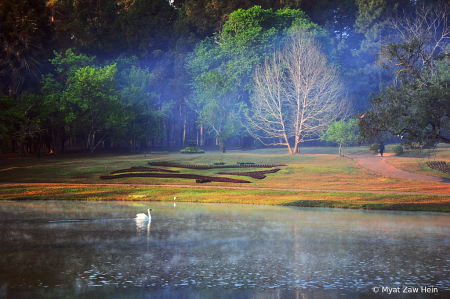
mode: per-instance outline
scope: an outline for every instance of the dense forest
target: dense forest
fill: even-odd
[[[450,36],[447,25],[449,14],[444,1],[437,7],[435,1],[391,0],[247,0],[242,1],[206,0],[0,0],[0,150],[39,154],[42,149],[56,154],[64,152],[65,147],[81,147],[93,153],[101,148],[122,147],[136,153],[150,147],[180,148],[195,140],[200,146],[250,147],[274,144],[287,146],[292,154],[304,142],[320,139],[320,133],[333,122],[354,117],[361,121],[359,131],[365,139],[378,138],[385,133],[407,140],[448,140],[447,84],[450,78],[446,41]],[[427,113],[417,113],[421,108]]]

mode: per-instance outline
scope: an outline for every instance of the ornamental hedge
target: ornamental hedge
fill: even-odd
[[[151,172],[155,171],[158,172],[162,172],[179,173],[179,171],[174,170],[170,170],[159,168],[142,167],[140,166],[136,167],[134,166],[128,169],[124,169],[112,171],[110,174],[122,173],[133,172]]]
[[[450,169],[446,162],[444,161],[427,161],[426,164],[431,168],[435,170],[441,171],[441,172],[449,174],[450,173]]]
[[[158,166],[173,167],[177,168],[196,169],[200,169],[204,170],[211,169],[235,168],[270,168],[284,166],[288,166],[284,164],[271,164],[267,165],[263,164],[249,164],[227,165],[195,165],[179,164],[167,162],[148,162],[149,165],[154,166]]]
[[[267,176],[264,175],[267,173],[275,173],[282,169],[277,168],[275,169],[267,170],[263,171],[245,172],[239,172],[235,173],[231,172],[218,172],[217,174],[235,175],[242,176],[247,176],[251,177],[255,179],[263,179]]]
[[[170,173],[124,173],[120,174],[105,176],[101,176],[100,179],[106,180],[110,179],[114,179],[130,177],[145,177],[168,178],[176,178],[193,179],[203,181],[225,182],[236,183],[250,183],[250,181],[229,178],[223,177],[218,177],[198,175],[192,174]]]

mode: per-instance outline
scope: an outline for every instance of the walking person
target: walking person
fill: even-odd
[[[379,151],[381,155],[382,157],[383,155],[383,153],[385,149],[384,143],[382,142],[381,142],[379,147]]]

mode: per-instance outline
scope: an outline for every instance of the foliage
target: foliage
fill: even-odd
[[[254,75],[256,68],[284,45],[287,34],[299,28],[314,33],[321,51],[327,56],[328,63],[339,72],[344,81],[346,92],[358,110],[362,111],[370,93],[376,94],[390,84],[391,76],[380,64],[392,58],[393,65],[401,66],[403,76],[394,68],[398,88],[416,102],[412,104],[405,100],[411,119],[417,118],[417,111],[424,108],[442,113],[447,104],[441,95],[446,94],[444,71],[436,72],[438,63],[449,64],[442,47],[432,55],[432,64],[420,62],[410,69],[400,59],[409,47],[417,53],[418,45],[429,45],[430,32],[442,32],[446,25],[415,34],[418,44],[400,39],[391,32],[407,32],[392,25],[410,14],[416,15],[415,8],[434,1],[382,0],[344,0],[340,1],[318,0],[276,0],[272,1],[252,0],[181,0],[171,1],[125,0],[121,1],[61,0],[14,1],[0,0],[0,78],[2,93],[10,96],[22,112],[19,123],[38,116],[41,137],[28,135],[23,141],[29,146],[42,137],[48,147],[64,149],[64,145],[70,136],[82,139],[84,133],[75,126],[75,122],[67,122],[68,106],[61,103],[69,81],[79,69],[87,67],[99,68],[117,63],[116,86],[119,101],[123,101],[123,111],[127,116],[126,126],[108,134],[116,140],[131,135],[131,150],[138,151],[140,145],[157,139],[159,145],[184,144],[190,139],[199,139],[202,145],[210,137],[217,137],[224,149],[226,137],[243,134],[241,112],[251,108],[251,99],[254,94]],[[419,116],[420,125],[412,124],[421,137],[410,137],[414,140],[427,142],[432,134],[449,137],[435,132],[445,132],[446,116],[440,117],[433,114],[433,123],[441,122],[435,129]],[[201,118],[222,119],[222,109],[226,109],[229,117],[223,118],[223,132],[219,134]],[[374,118],[367,125],[372,131],[361,129],[362,133],[376,133],[374,123],[380,120]],[[210,105],[205,105],[214,95],[207,88],[215,89],[220,99]],[[439,97],[439,101],[419,103],[419,99]],[[423,80],[416,78],[420,65],[421,77],[429,81],[426,89]],[[23,113],[32,111],[34,116],[23,117]],[[386,117],[385,122],[396,121],[395,117]],[[36,100],[24,99],[33,93]],[[383,51],[382,60],[378,54],[381,46]],[[16,125],[12,130],[16,133],[20,126]],[[226,105],[217,105],[221,101],[227,101]],[[27,103],[34,102],[31,111]],[[408,137],[408,133],[395,135]],[[203,115],[196,114],[205,108]],[[428,84],[434,80],[440,84]],[[412,85],[403,88],[405,82]],[[228,121],[233,123],[224,129]],[[412,29],[418,26],[405,26]]]
[[[116,64],[100,68],[87,66],[76,71],[73,77],[68,78],[68,87],[63,94],[62,103],[62,107],[69,112],[65,117],[66,122],[70,123],[74,123],[74,129],[85,134],[87,141],[87,146],[93,155],[95,148],[110,137],[109,133],[114,130],[117,134],[119,129],[124,129],[129,116],[123,108],[123,106],[119,99],[119,95],[116,89],[115,75],[117,71]]]
[[[31,0],[18,1],[0,0],[0,79],[2,91],[6,94],[18,96],[24,91],[37,91],[36,86],[41,75],[42,65],[47,57],[46,48],[48,48],[51,37],[51,26],[48,14],[48,10],[45,6],[45,0]]]
[[[20,124],[24,122],[23,113],[22,115],[20,107],[18,104],[13,98],[0,94],[0,151],[5,151],[8,149],[10,141],[14,139],[13,135],[16,131],[16,128],[20,126]]]
[[[294,9],[298,9],[301,3],[301,2],[294,0],[277,0],[268,2],[260,0],[248,0],[244,1],[236,0],[175,0],[172,4],[180,10],[176,26],[176,29],[181,30],[184,28],[189,28],[192,33],[202,38],[213,35],[215,33],[220,32],[229,15],[238,10],[239,9],[247,10],[255,6],[262,6],[263,9],[271,9],[275,11],[279,9],[289,8]]]
[[[396,85],[388,87],[370,99],[370,108],[364,113],[365,117],[361,119],[360,126],[361,135],[367,139],[379,136],[385,133],[399,136],[405,139],[407,143],[418,142],[441,142],[450,143],[449,111],[447,108],[450,104],[449,92],[450,76],[448,69],[449,58],[446,44],[450,38],[450,24],[447,19],[450,12],[448,5],[443,7],[425,7],[416,10],[412,19],[408,18],[393,21],[389,24],[395,32],[383,47],[383,55],[396,76]]]
[[[53,0],[46,5],[51,9],[55,25],[55,32],[58,42],[58,50],[63,51],[70,48],[96,54],[98,56],[105,58],[115,57],[123,53],[136,55],[149,58],[156,51],[167,48],[168,42],[171,36],[170,31],[170,22],[174,17],[174,8],[166,1],[161,0],[151,1],[140,0],[132,1],[122,1],[106,0],[102,1],[76,0],[57,1]]]
[[[155,92],[151,91],[151,85],[154,80],[154,75],[150,73],[148,69],[142,69],[132,65],[131,68],[124,69],[120,74],[119,83],[120,97],[123,104],[130,113],[129,124],[127,128],[126,136],[131,139],[131,151],[139,152],[140,144],[148,140],[153,137],[161,137],[161,119],[165,114],[162,110],[158,110],[159,102],[159,97]]]
[[[187,147],[184,149],[180,150],[180,153],[187,154],[194,153],[192,154],[199,153],[205,153],[205,151],[196,146],[189,146],[191,147]]]
[[[348,121],[341,120],[333,123],[329,125],[327,130],[322,135],[321,139],[330,142],[339,144],[339,155],[342,156],[342,152],[341,148],[345,145],[351,144],[357,141],[358,137],[357,133],[358,127],[356,119],[351,119]]]
[[[253,72],[256,66],[267,54],[274,50],[288,29],[299,28],[313,32],[323,33],[318,26],[310,22],[308,17],[301,11],[288,9],[275,11],[262,9],[259,5],[246,10],[239,9],[230,15],[221,32],[213,38],[206,39],[198,45],[188,61],[187,67],[193,77],[194,92],[192,102],[199,116],[198,122],[206,124],[220,141],[222,149],[225,150],[225,139],[234,136],[239,132],[240,114],[243,110],[253,84]]]
[[[48,118],[48,111],[40,104],[42,101],[42,97],[35,94],[23,94],[17,104],[18,110],[14,109],[16,117],[20,122],[15,124],[15,130],[13,136],[14,140],[19,141],[19,154],[23,157],[25,144],[26,142],[29,148],[34,147],[34,151],[37,157],[40,157],[40,153],[44,140],[44,136],[47,132],[46,127],[46,122]]]
[[[403,152],[403,148],[402,145],[399,144],[397,145],[392,146],[391,150],[393,150],[391,151],[397,155],[403,154],[404,150]]]
[[[207,125],[216,138],[220,141],[220,145],[223,152],[226,152],[225,142],[228,138],[235,136],[240,128],[240,122],[238,118],[240,111],[240,105],[237,100],[237,96],[234,91],[230,81],[224,76],[216,71],[212,71],[205,74],[199,81],[196,97],[191,106],[198,114],[198,122]]]
[[[371,151],[375,153],[377,153],[379,149],[380,145],[379,143],[375,143],[371,144],[369,148],[370,150]]]

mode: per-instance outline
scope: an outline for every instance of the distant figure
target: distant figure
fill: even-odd
[[[382,157],[383,155],[383,154],[385,147],[383,142],[381,142],[380,145],[379,150]]]

